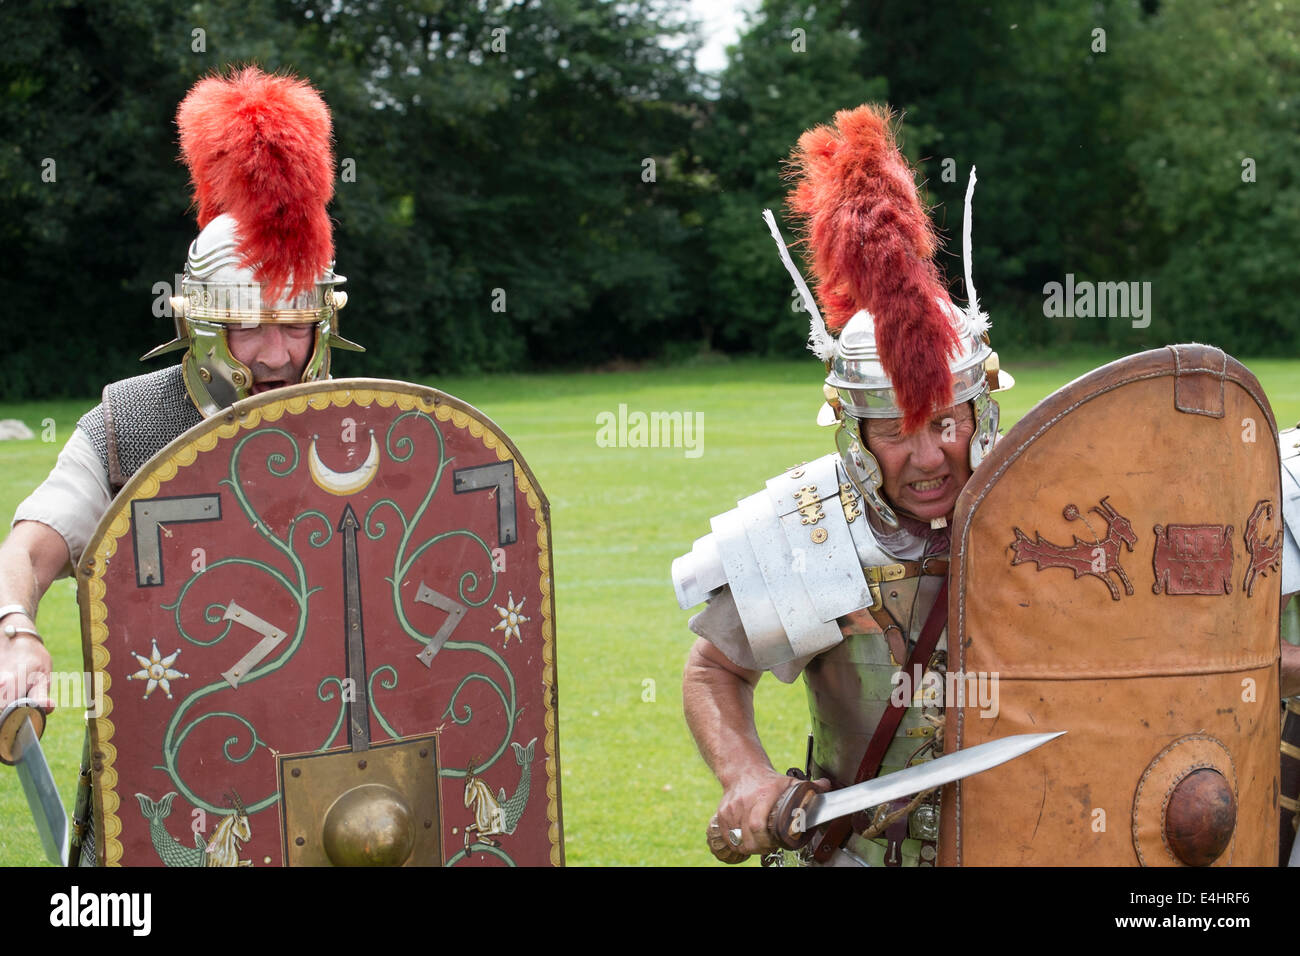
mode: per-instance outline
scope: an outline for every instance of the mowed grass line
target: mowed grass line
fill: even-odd
[[[426,382],[475,405],[509,434],[536,474],[552,505],[560,714],[559,731],[566,855],[572,865],[704,865],[713,863],[702,838],[721,791],[698,756],[681,714],[681,674],[692,637],[685,626],[690,613],[677,609],[669,579],[670,562],[710,529],[707,521],[787,467],[833,451],[830,433],[812,424],[822,398],[816,360],[784,362],[740,361],[621,373],[450,378]],[[57,441],[0,442],[0,503],[8,515],[47,472],[79,415],[95,403],[89,400],[0,407],[0,417],[20,417],[39,433],[42,419],[54,418]],[[700,455],[691,458],[686,448],[610,448],[597,445],[597,415],[616,414],[621,403],[631,412],[677,412],[704,416]],[[786,686],[768,676],[756,691],[760,733],[779,771],[803,762],[808,719],[802,684]],[[1003,352],[1003,365],[1017,377],[1017,387],[999,397],[1005,429],[1049,392],[1109,360],[1095,351],[1059,359],[1024,358]],[[44,861],[16,775],[0,771],[0,865],[34,865]],[[38,622],[60,671],[81,670],[79,623],[72,582],[65,578],[42,604]],[[1283,428],[1300,420],[1300,361],[1268,359],[1245,362],[1260,379]],[[83,725],[78,715],[66,711],[53,716],[44,741],[67,805],[72,803]]]

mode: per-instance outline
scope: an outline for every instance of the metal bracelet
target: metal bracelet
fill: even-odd
[[[0,629],[8,639],[14,639],[20,634],[25,634],[33,637],[43,644],[43,640],[38,632],[33,629],[11,624],[5,625]]]
[[[0,606],[0,620],[12,614],[19,613],[30,616],[25,606],[21,604],[12,604],[8,605]]]

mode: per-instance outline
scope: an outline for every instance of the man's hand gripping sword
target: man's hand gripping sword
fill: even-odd
[[[811,781],[796,781],[777,802],[768,816],[767,829],[769,839],[773,845],[796,851],[809,843],[816,828],[841,817],[982,772],[1025,754],[1066,732],[1013,735],[953,753],[913,767],[827,793],[821,793]],[[726,863],[740,863],[750,855],[739,848],[722,828],[715,813],[707,832],[707,842],[715,857]]]

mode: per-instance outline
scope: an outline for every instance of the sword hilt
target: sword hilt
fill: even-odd
[[[750,855],[738,847],[731,845],[715,813],[711,819],[706,832],[706,839],[709,847],[715,858],[724,863],[731,864],[736,864],[744,861]]]
[[[812,834],[806,826],[806,816],[812,800],[822,792],[808,780],[798,780],[772,808],[767,823],[768,834],[773,842],[789,850],[799,850],[809,842]]]
[[[17,742],[17,737],[25,721],[31,719],[33,731],[38,739],[42,736],[46,721],[46,715],[35,699],[29,697],[17,700],[5,707],[0,715],[0,763],[13,766],[21,756]]]
[[[798,771],[792,771],[793,783],[776,803],[769,814],[766,827],[769,838],[774,844],[790,850],[800,849],[809,842],[812,834],[804,831],[803,825],[810,803],[821,791],[811,782],[802,778]],[[723,863],[733,864],[742,862],[751,855],[729,841],[727,832],[721,826],[718,817],[715,813],[709,824],[706,834],[707,843],[714,856]]]

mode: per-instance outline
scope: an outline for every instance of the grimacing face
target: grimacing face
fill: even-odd
[[[309,324],[266,324],[243,327],[231,327],[226,330],[228,347],[231,355],[246,366],[252,374],[250,393],[255,395],[268,390],[298,383],[310,358],[314,343],[314,325]]]
[[[880,465],[883,478],[882,492],[895,509],[925,521],[951,515],[958,496],[971,475],[969,463],[969,447],[975,426],[971,403],[962,403],[935,414],[926,426],[909,435],[901,434],[902,419],[867,419],[862,426],[863,438]]]

